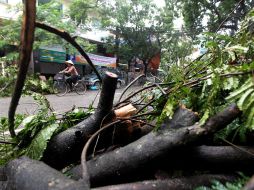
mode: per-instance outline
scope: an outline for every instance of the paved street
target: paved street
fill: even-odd
[[[85,95],[79,95],[75,93],[69,93],[62,97],[59,97],[55,95],[48,95],[46,96],[54,110],[60,113],[71,110],[73,106],[80,107],[85,107],[89,106],[95,99],[94,105],[96,108],[99,98],[99,93],[97,97],[96,96],[98,92],[97,90],[91,91],[93,90],[88,90]],[[23,97],[20,99],[18,107],[16,113],[23,113],[32,114],[36,112],[37,109],[38,111],[38,106],[32,97]],[[7,117],[8,113],[9,106],[11,99],[11,98],[7,97],[9,98],[0,98],[0,117]],[[123,87],[122,89],[117,89],[116,93],[115,94],[115,102],[119,98],[122,91],[123,91]]]

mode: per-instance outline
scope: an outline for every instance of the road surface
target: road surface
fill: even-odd
[[[89,90],[83,95],[79,95],[75,93],[69,93],[64,96],[60,97],[59,97],[55,95],[46,95],[46,97],[49,101],[51,105],[51,106],[55,111],[59,113],[63,113],[70,110],[75,106],[76,107],[88,107],[94,100],[94,107],[96,107],[99,99],[99,95],[97,90],[91,91],[93,90]],[[19,104],[16,111],[16,114],[20,113],[21,114],[27,114],[31,115],[35,113],[38,109],[39,108],[35,101],[34,101],[32,97],[27,96],[25,97],[21,97]],[[8,111],[11,98],[9,97],[6,98],[0,98],[0,117],[7,117],[8,115]],[[117,101],[121,94],[123,90],[123,88],[121,89],[117,89],[115,95],[114,101]],[[135,90],[135,86],[134,88],[130,89],[127,94],[131,92],[133,90]]]

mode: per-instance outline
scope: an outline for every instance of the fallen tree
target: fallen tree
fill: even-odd
[[[205,135],[213,133],[231,123],[241,112],[234,103],[233,104],[221,112],[211,118],[202,127],[199,124],[191,125],[196,121],[193,116],[194,112],[186,112],[186,109],[178,109],[173,118],[168,124],[168,126],[163,125],[161,130],[152,132],[138,140],[122,148],[106,153],[91,160],[87,164],[88,172],[90,176],[91,184],[101,185],[108,184],[109,180],[112,184],[113,180],[118,182],[125,179],[140,168],[148,167],[152,160],[162,156],[168,154],[175,149],[182,147],[195,142]],[[185,126],[180,128],[175,128],[179,126]],[[188,113],[187,115],[181,114],[184,113]]]
[[[74,189],[77,190],[81,189],[84,190],[89,189],[86,184],[81,181],[72,180],[67,177],[56,170],[39,161],[32,160],[26,157],[22,157],[9,162],[5,167],[1,174],[2,178],[1,179],[2,186],[0,186],[2,190],[12,189],[13,190],[70,190]],[[192,189],[199,186],[204,185],[210,185],[213,179],[222,182],[235,180],[238,177],[235,175],[199,175],[197,176],[191,176],[178,178],[159,180],[154,180],[138,182],[126,184],[96,188],[93,190],[114,190],[137,189],[141,190],[164,189],[169,189],[184,190]]]
[[[203,145],[201,146],[190,146],[179,148],[170,152],[164,156],[159,157],[149,162],[146,167],[140,167],[135,170],[135,175],[131,175],[131,179],[139,178],[144,180],[147,177],[152,177],[156,176],[156,172],[163,171],[169,177],[172,172],[176,170],[180,170],[188,172],[200,171],[200,172],[209,170],[212,173],[231,173],[239,171],[244,171],[248,173],[252,173],[252,168],[249,166],[254,164],[254,155],[253,157],[254,149],[251,147],[239,147],[237,148],[229,146],[207,146]],[[70,170],[71,175],[73,179],[79,180],[81,177],[81,167],[80,165]],[[90,163],[88,160],[88,167],[92,170],[89,172],[93,173],[93,170],[90,165]],[[130,179],[128,176],[125,178]]]
[[[201,136],[214,132],[229,123],[240,114],[240,112],[236,105],[232,105],[222,112],[211,118],[208,121],[202,128],[197,124],[193,125],[199,117],[195,113],[185,108],[178,108],[172,119],[167,122],[167,127],[164,125],[158,132],[154,131],[134,142],[124,147],[105,154],[89,161],[88,164],[90,178],[93,185],[98,186],[102,184],[113,183],[113,179],[117,181],[119,177],[122,178],[133,174],[138,168],[146,166],[151,161],[178,148],[194,142]],[[71,189],[88,188],[88,184],[66,179],[62,174],[43,163],[25,158],[21,158],[11,162],[2,170],[7,181],[5,182],[6,189],[31,189],[38,185],[39,180],[41,189]],[[29,181],[30,188],[29,186],[23,181]],[[160,183],[166,185],[169,183]],[[39,176],[46,176],[43,178]],[[58,186],[58,181],[60,185]]]

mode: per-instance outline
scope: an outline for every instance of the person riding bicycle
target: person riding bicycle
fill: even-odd
[[[71,60],[67,60],[66,62],[65,60],[65,64],[68,66],[63,70],[58,73],[60,73],[69,74],[70,76],[66,78],[66,82],[69,84],[70,88],[71,91],[72,89],[72,84],[75,84],[77,82],[79,75],[75,67],[73,62]]]

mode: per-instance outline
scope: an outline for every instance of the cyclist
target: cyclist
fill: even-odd
[[[73,60],[68,60],[64,62],[66,63],[65,64],[68,66],[63,70],[58,73],[62,73],[70,75],[70,76],[66,78],[66,82],[69,84],[70,88],[71,91],[72,89],[72,84],[75,84],[77,81],[79,76],[76,68],[75,67],[73,62],[71,61]]]

